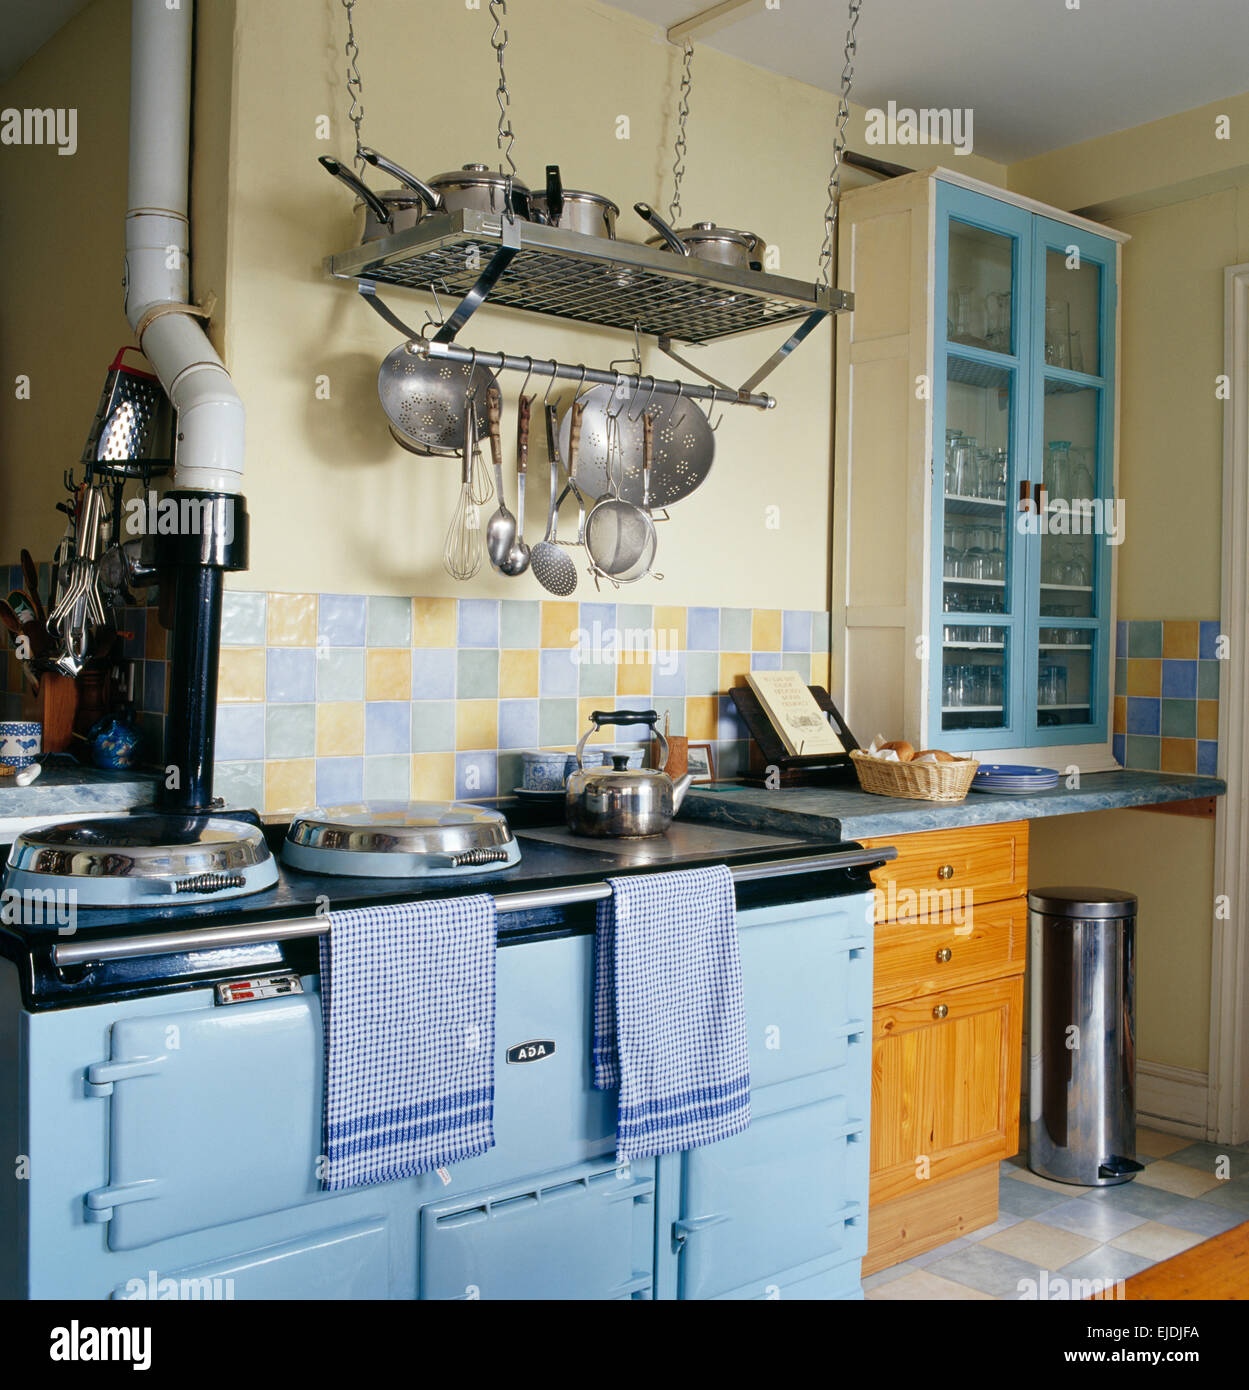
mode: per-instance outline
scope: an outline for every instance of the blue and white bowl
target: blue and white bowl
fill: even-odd
[[[567,755],[562,751],[537,750],[523,752],[522,788],[527,791],[561,791],[564,785],[564,770]]]
[[[0,764],[18,771],[33,764],[41,750],[42,725],[36,721],[0,721]]]

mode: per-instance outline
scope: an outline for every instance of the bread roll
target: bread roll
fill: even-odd
[[[900,761],[905,762],[911,761],[916,754],[912,744],[905,740],[900,740],[884,744],[883,747],[895,751]]]
[[[944,750],[936,749],[928,749],[915,753],[914,758],[916,760],[926,757],[929,757],[939,762],[959,761],[960,759]]]

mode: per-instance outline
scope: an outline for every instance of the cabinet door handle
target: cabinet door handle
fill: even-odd
[[[954,867],[950,864],[946,864],[939,867],[937,871],[937,876],[943,880],[947,880],[953,877],[954,873]]]
[[[942,947],[936,953],[936,961],[941,964],[948,963],[952,958],[952,950],[946,947]]]
[[[1029,501],[1031,488],[1031,482],[1024,480],[1019,483],[1019,509],[1022,511],[1028,510],[1030,505]]]
[[[948,1007],[944,1002],[933,1007],[932,1012],[932,1016],[938,1020],[946,1018],[948,1014]]]

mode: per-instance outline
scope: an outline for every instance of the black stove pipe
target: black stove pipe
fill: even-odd
[[[178,534],[157,537],[156,558],[162,586],[172,585],[172,643],[169,678],[169,706],[166,713],[165,763],[156,801],[163,810],[178,814],[202,814],[212,810],[216,704],[224,572],[248,568],[248,520],[245,499],[240,495],[171,491],[162,500],[162,507],[172,501],[178,506]]]

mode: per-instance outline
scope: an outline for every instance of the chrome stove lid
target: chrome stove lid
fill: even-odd
[[[283,862],[307,871],[334,875],[403,877],[499,870],[518,862],[521,854],[505,817],[499,812],[468,803],[410,802],[319,808],[293,819],[281,852]]]
[[[19,833],[9,851],[4,888],[72,891],[81,907],[125,906],[164,903],[175,897],[185,902],[234,897],[260,891],[277,883],[277,867],[260,828],[244,821],[218,817],[189,817],[153,813],[54,823]]]

